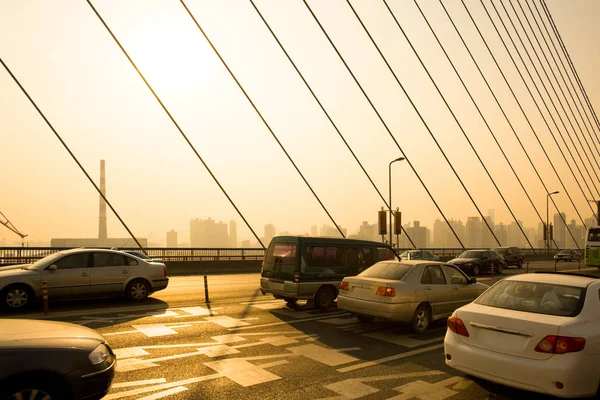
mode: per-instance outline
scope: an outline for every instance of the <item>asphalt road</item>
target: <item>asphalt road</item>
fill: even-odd
[[[301,304],[291,310],[283,301],[262,295],[258,289],[259,274],[213,275],[208,277],[210,303],[205,303],[204,280],[202,276],[174,277],[166,290],[154,294],[142,304],[129,303],[121,299],[52,304],[49,316],[44,316],[33,310],[21,316],[32,318],[47,318],[81,324],[95,329],[107,338],[118,357],[118,368],[113,387],[106,399],[370,399],[468,399],[481,400],[491,398],[530,399],[546,397],[479,382],[446,367],[443,355],[444,320],[437,322],[431,331],[420,337],[413,335],[405,325],[380,321],[361,323],[351,315],[335,308],[325,312]],[[502,276],[481,276],[478,280],[489,285],[507,275],[525,272],[524,268],[506,270]],[[530,270],[554,270],[554,263],[530,263]],[[558,270],[577,269],[577,263],[558,264]],[[589,269],[581,271],[600,276],[600,271]]]

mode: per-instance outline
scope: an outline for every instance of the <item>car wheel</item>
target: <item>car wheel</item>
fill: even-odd
[[[374,318],[370,316],[360,315],[356,315],[356,318],[361,322],[365,323],[372,322]]]
[[[518,266],[517,264],[517,268],[521,269],[523,266],[524,261],[523,263],[523,261],[519,261]]]
[[[16,311],[25,309],[28,305],[32,303],[34,296],[32,290],[28,287],[24,285],[12,285],[3,290],[0,296],[2,303],[2,307],[7,310],[12,311]]]
[[[502,263],[499,263],[496,268],[496,272],[499,274],[502,274],[503,270],[503,266]]]
[[[472,270],[473,276],[479,276],[480,272],[479,266],[476,265],[472,267]]]
[[[336,294],[334,289],[329,286],[322,286],[318,291],[315,297],[315,304],[321,311],[325,311],[333,306],[334,299],[336,298]]]
[[[34,400],[58,400],[69,399],[72,397],[70,391],[49,379],[40,379],[36,377],[35,379],[19,379],[13,382],[7,384],[7,387],[0,390],[0,399],[13,400],[25,399]]]
[[[128,284],[126,290],[126,295],[129,300],[136,301],[140,301],[145,299],[149,296],[150,288],[148,283],[144,280],[140,279],[136,279]]]
[[[424,333],[429,327],[432,321],[431,313],[428,306],[422,304],[417,308],[413,317],[412,322],[413,330],[418,334]]]
[[[283,298],[288,305],[295,305],[298,301],[298,299],[294,298],[285,297]]]

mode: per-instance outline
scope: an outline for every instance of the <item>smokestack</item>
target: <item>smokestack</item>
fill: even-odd
[[[101,241],[107,239],[107,226],[106,207],[106,203],[100,195],[99,212],[99,230],[98,237]],[[105,160],[100,160],[100,190],[102,195],[106,197],[105,172]]]

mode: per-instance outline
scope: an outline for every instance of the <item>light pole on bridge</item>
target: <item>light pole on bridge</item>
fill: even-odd
[[[546,237],[546,243],[547,255],[549,255],[550,251],[550,246],[551,240],[550,236],[549,215],[549,200],[550,196],[560,193],[559,191],[555,191],[547,194],[547,216],[545,229]]]
[[[393,234],[392,229],[393,220],[392,201],[392,190],[391,169],[392,163],[405,160],[404,156],[399,158],[392,160],[389,164],[389,209],[390,217],[389,234],[389,238],[390,246],[394,247],[393,246],[392,237]]]

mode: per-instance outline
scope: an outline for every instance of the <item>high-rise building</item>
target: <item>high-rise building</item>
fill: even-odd
[[[485,248],[491,248],[497,245],[496,239],[494,238],[495,234],[495,229],[493,218],[493,216],[486,216],[484,221],[488,224],[482,223],[481,227],[482,231],[481,238],[481,246]],[[504,245],[505,241],[504,242],[498,238],[499,241]],[[488,212],[492,212],[493,214],[493,210],[489,210]],[[494,233],[492,236],[492,231]],[[491,227],[491,232],[490,230]]]
[[[509,245],[508,239],[507,228],[503,223],[499,223],[494,225],[494,232],[497,238],[503,246],[505,246]],[[495,241],[488,247],[497,247],[497,242],[496,244]]]
[[[425,227],[420,225],[420,221],[414,221],[411,228],[410,224],[403,225],[405,231],[410,237],[416,248],[427,248],[429,244],[430,240],[430,234],[429,230]],[[412,248],[412,246],[406,235],[400,235],[398,248]]]
[[[312,225],[311,228],[311,236],[314,237],[318,236],[318,226],[316,225]]]
[[[166,235],[166,247],[169,248],[175,248],[178,246],[177,239],[177,233],[175,230],[171,229]]]
[[[268,224],[264,226],[264,243],[266,247],[271,241],[274,236],[276,236],[276,229],[274,225],[272,224]]]
[[[340,237],[340,233],[337,228],[331,226],[324,223],[321,227],[319,236],[324,237]],[[340,229],[344,235],[346,238],[347,236],[347,229],[343,228],[340,227]]]
[[[467,247],[478,248],[482,247],[482,223],[479,217],[468,217],[466,225],[466,243],[464,243]]]
[[[566,240],[567,234],[566,226],[564,221],[566,221],[566,215],[563,211],[559,214],[554,214],[553,223],[554,224],[553,229],[553,233],[554,239],[559,247],[560,248],[565,248],[566,244],[567,244]]]
[[[449,220],[450,226],[444,221],[437,219],[435,220],[433,230],[433,247],[440,248],[456,248],[461,247],[454,234],[452,229],[463,242],[465,237],[465,227],[461,221],[451,219]]]
[[[232,248],[237,248],[238,245],[237,240],[238,242],[237,235],[237,228],[236,221],[232,220],[231,220],[229,224],[229,247]]]
[[[527,241],[523,234],[521,228],[523,228],[523,222],[518,220],[518,226],[516,221],[512,221],[507,227],[507,240],[506,245],[510,246],[523,247],[528,247]]]
[[[222,222],[216,222],[210,218],[206,220],[196,218],[190,221],[190,241],[191,247],[203,248],[220,248],[227,247],[229,243],[228,230],[227,224]]]

